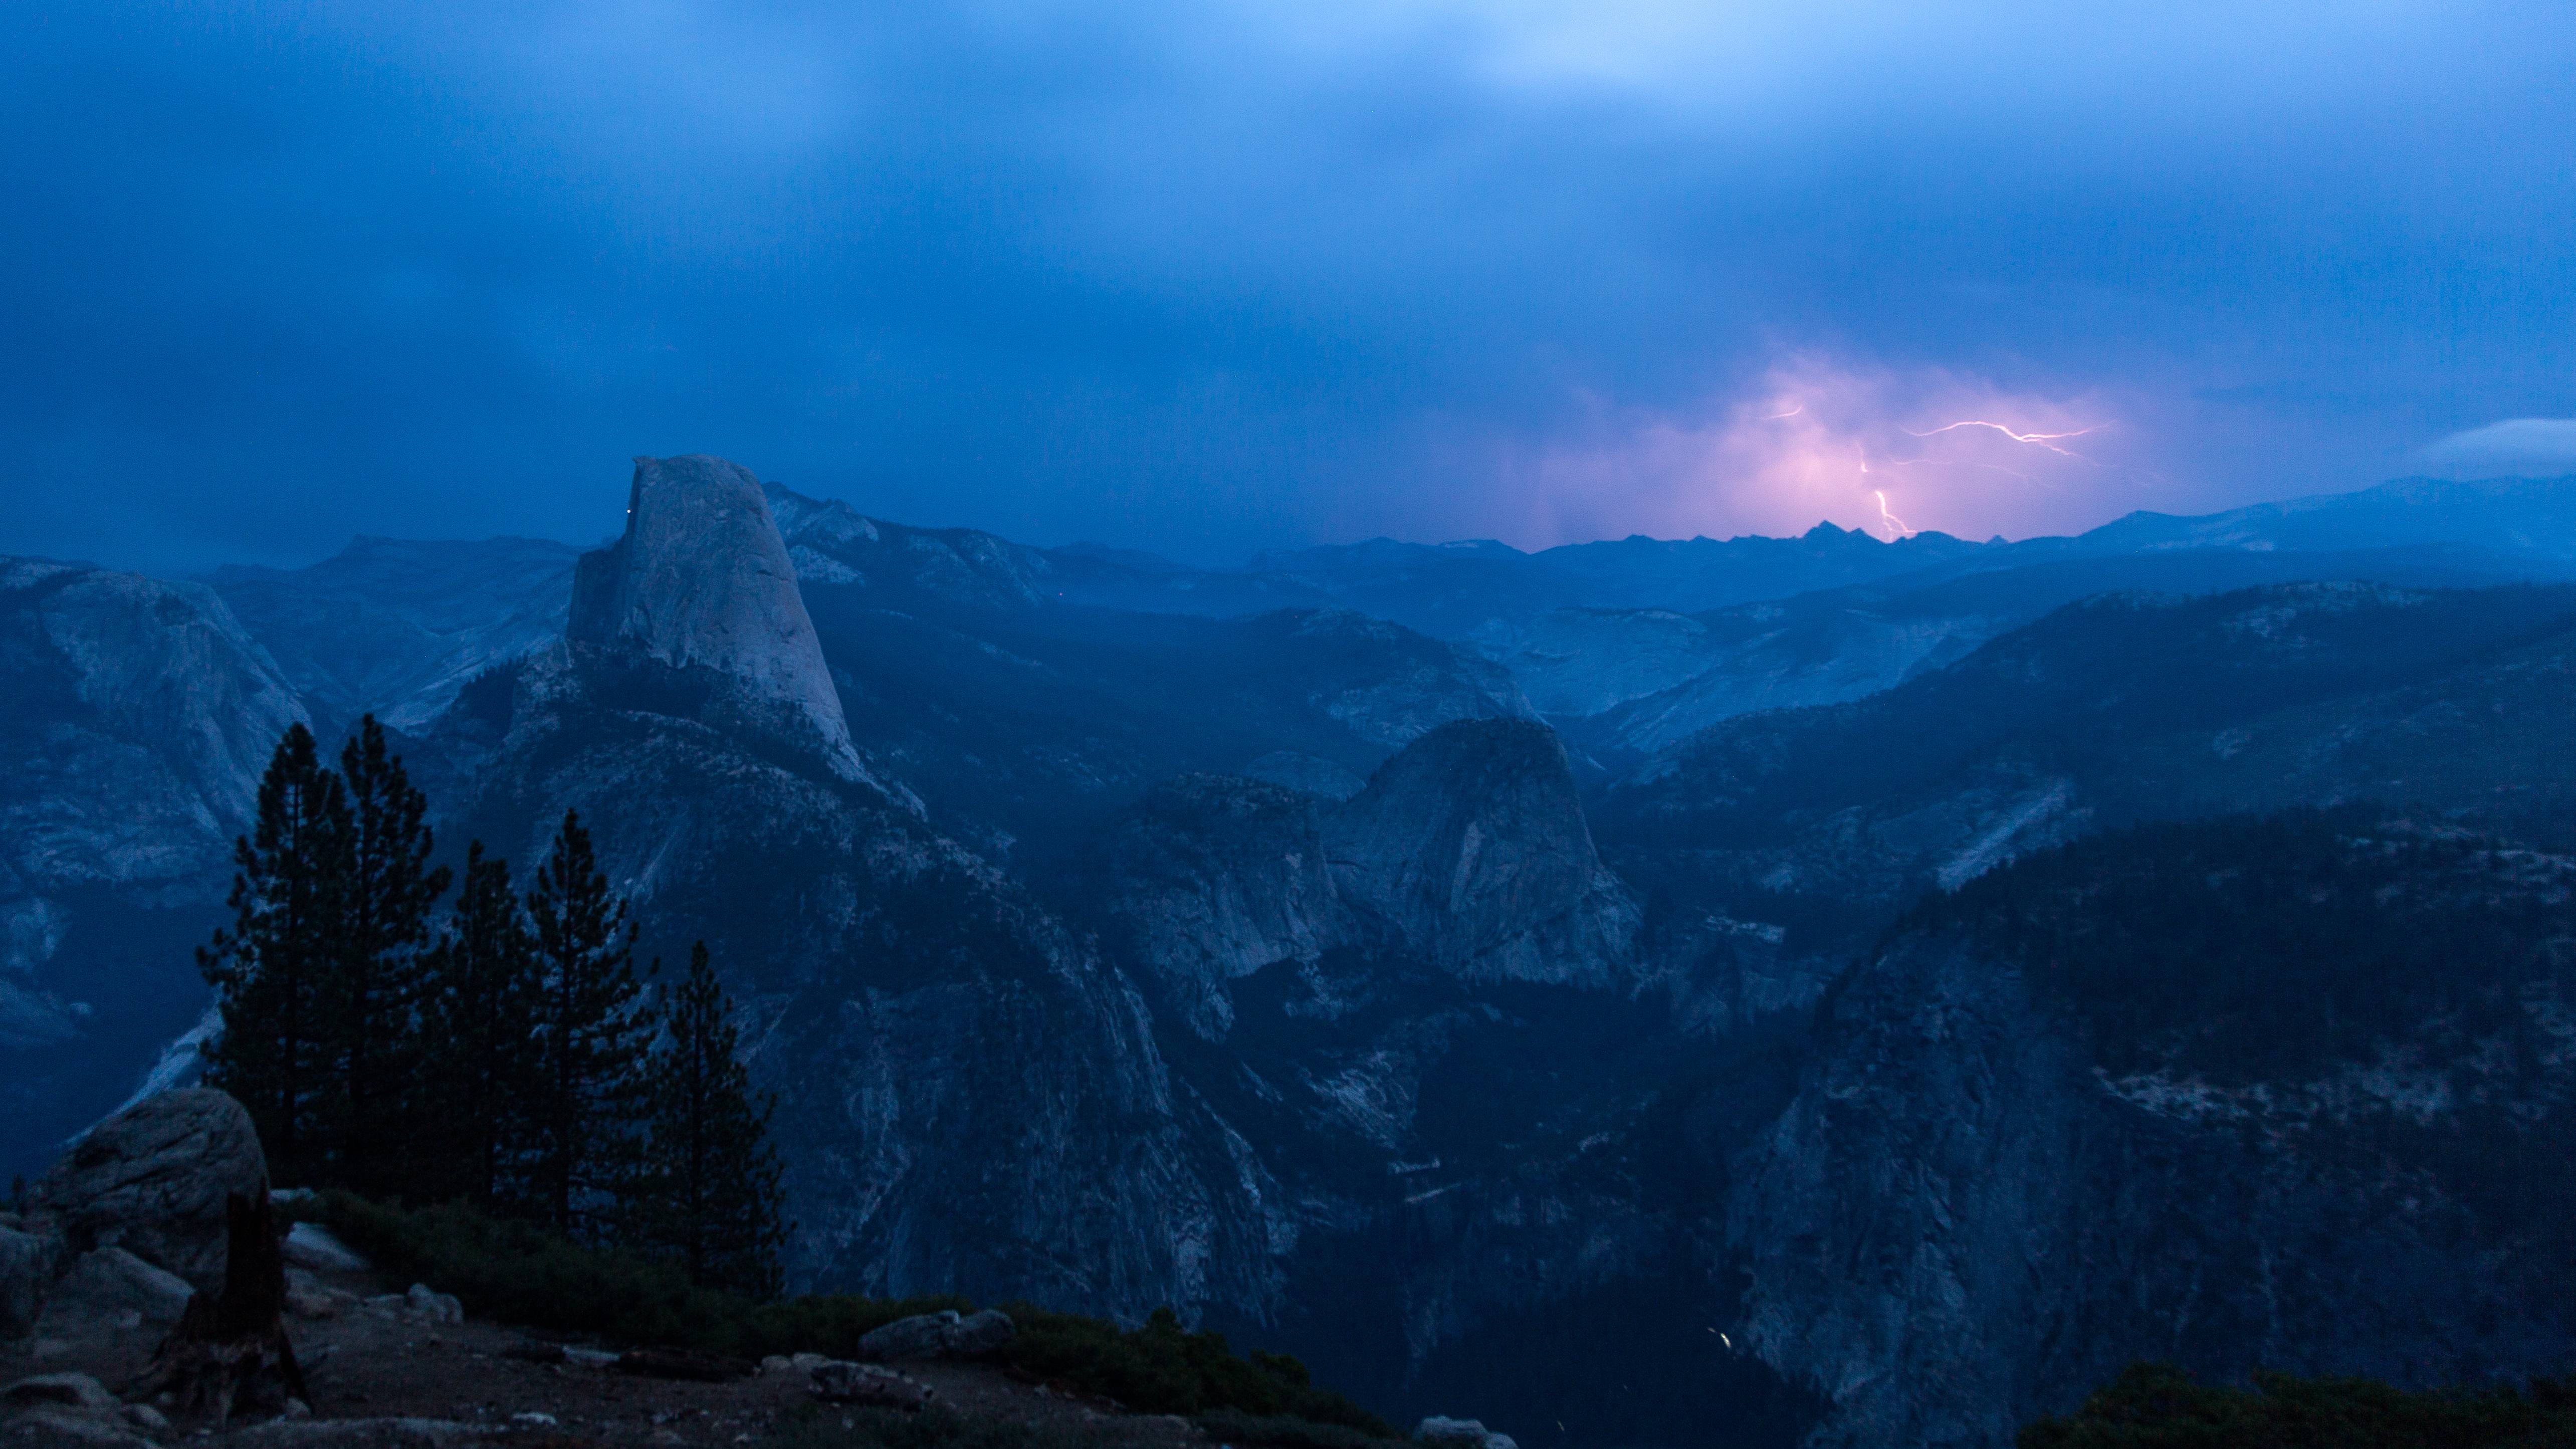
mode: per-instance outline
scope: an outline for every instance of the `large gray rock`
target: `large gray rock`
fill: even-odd
[[[153,1441],[128,1427],[122,1415],[112,1410],[40,1406],[0,1422],[0,1444],[46,1449],[152,1449]]]
[[[265,1159],[248,1113],[230,1095],[211,1089],[184,1089],[145,1099],[95,1127],[35,1185],[32,1217],[52,1223],[73,1252],[118,1246],[210,1293],[221,1289],[226,1261],[227,1197],[236,1193],[255,1198],[268,1190]]]
[[[49,1405],[82,1408],[121,1408],[120,1401],[92,1376],[80,1373],[55,1373],[22,1378],[0,1389],[0,1405],[15,1408]]]
[[[623,538],[612,546],[580,558],[566,637],[575,642],[632,652],[676,669],[706,671],[753,713],[787,725],[823,752],[837,774],[873,782],[851,740],[838,694],[798,587],[796,574],[758,479],[747,469],[718,457],[637,458]]]
[[[1010,1341],[1017,1332],[1011,1319],[1000,1311],[987,1309],[963,1317],[954,1309],[896,1320],[864,1335],[858,1344],[861,1358],[884,1361],[935,1358],[972,1358],[995,1352]]]
[[[369,1269],[370,1263],[318,1223],[299,1222],[293,1225],[282,1245],[282,1255],[289,1264],[314,1271],[361,1272]]]
[[[176,1324],[196,1289],[186,1280],[113,1246],[95,1249],[79,1256],[53,1285],[41,1321],[49,1335],[58,1329],[77,1332],[133,1314],[145,1323]]]

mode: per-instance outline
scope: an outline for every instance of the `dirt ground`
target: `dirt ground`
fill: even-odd
[[[375,1442],[334,1434],[323,1425],[401,1419],[444,1421],[435,1438],[407,1439],[386,1425],[387,1443],[472,1441],[481,1429],[497,1442],[544,1444],[550,1449],[757,1445],[792,1427],[807,1439],[858,1415],[814,1400],[806,1371],[775,1359],[757,1377],[725,1383],[696,1383],[635,1376],[599,1362],[605,1355],[575,1343],[571,1362],[537,1364],[523,1357],[538,1339],[503,1325],[448,1321],[392,1301],[362,1273],[323,1273],[308,1281],[288,1330],[309,1390],[310,1418],[294,1426],[245,1427],[229,1435],[198,1438],[201,1425],[179,1423],[151,1438],[190,1444]],[[1054,1439],[1063,1430],[1106,1445],[1175,1449],[1206,1443],[1196,1428],[1175,1417],[1132,1414],[978,1364],[923,1362],[892,1366],[935,1390],[934,1406],[976,1421],[1027,1425]],[[144,1369],[165,1330],[128,1315],[116,1322],[56,1326],[64,1332],[0,1349],[0,1385],[34,1374],[86,1373],[113,1391]],[[0,1417],[0,1444],[42,1442],[32,1423]]]

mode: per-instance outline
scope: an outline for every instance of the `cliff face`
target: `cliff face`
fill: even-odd
[[[1530,720],[1462,722],[1429,732],[1382,767],[1364,790],[1327,816],[1326,835],[1335,883],[1346,900],[1445,969],[1465,978],[1609,986],[1633,955],[1639,910],[1619,881],[1599,862],[1565,752],[1552,730]]]
[[[428,729],[467,682],[482,672],[558,643],[563,634],[577,549],[561,543],[517,538],[433,542],[359,537],[337,556],[295,571],[233,565],[215,570],[207,581],[272,657],[324,731],[335,733],[369,712],[390,728],[415,735]]]
[[[1991,939],[1961,929],[1919,929],[1851,972],[1830,999],[1794,1101],[1737,1159],[1727,1230],[1750,1278],[1742,1334],[1757,1353],[1832,1401],[1818,1444],[1999,1445],[2036,1414],[2062,1412],[2133,1360],[2163,1360],[2223,1380],[2259,1365],[2302,1374],[2359,1374],[2423,1386],[2554,1374],[2576,1350],[2576,1327],[2560,1283],[2570,1245],[2563,1214],[2576,1044],[2550,939],[2565,930],[2571,862],[2510,853],[2371,882],[2379,897],[2468,885],[2489,980],[2466,982],[2454,957],[2438,959],[2422,1006],[2403,1006],[2401,973],[2336,946],[2326,979],[2371,973],[2390,1031],[2362,1023],[2329,1055],[2271,1062],[2268,1031],[2199,999],[2200,985],[2168,975],[2155,988],[2190,1008],[2161,1014],[2127,989],[2073,1000]],[[2227,912],[2225,933],[2258,933],[2269,907]],[[2197,1039],[2234,1033],[2236,1060],[2190,1049]],[[2253,1004],[2305,987],[2286,979],[2235,995]]]
[[[282,730],[305,714],[271,662],[209,590],[79,565],[0,559],[0,673],[9,691],[0,713],[0,1108],[0,1157],[32,1165],[97,1108],[132,1090],[138,1066],[196,1016],[202,992],[187,951],[219,911],[230,872],[230,841],[248,825],[259,778]]]
[[[754,1077],[782,1097],[777,1131],[798,1233],[789,1270],[801,1284],[883,1294],[958,1292],[1135,1315],[1164,1302],[1264,1301],[1270,1291],[1257,1176],[1229,1161],[1166,1074],[1135,990],[982,859],[929,828],[912,801],[879,788],[851,744],[778,534],[749,475],[714,459],[640,463],[628,537],[584,561],[569,643],[465,694],[448,722],[453,753],[482,756],[465,829],[532,863],[567,809],[590,820],[605,871],[636,906],[647,949],[674,958],[702,938],[746,1010]]]
[[[1338,948],[1412,958],[1454,980],[1540,982],[1607,988],[1634,980],[1639,908],[1595,852],[1569,765],[1552,731],[1531,720],[1481,720],[1450,723],[1424,734],[1387,762],[1359,793],[1342,802],[1253,780],[1193,775],[1160,788],[1130,816],[1112,845],[1113,912],[1131,936],[1137,956],[1201,1035],[1221,1039],[1232,1017],[1231,984],[1282,961],[1311,965]]]
[[[703,671],[726,705],[768,726],[801,732],[837,773],[873,782],[857,754],[791,563],[758,479],[738,465],[702,454],[663,459],[637,458],[623,538],[610,548],[582,556],[576,572],[566,639],[685,671]]]

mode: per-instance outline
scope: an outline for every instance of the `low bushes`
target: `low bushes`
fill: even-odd
[[[2258,1375],[2253,1389],[2201,1386],[2175,1367],[2136,1364],[2067,1418],[2041,1420],[2020,1430],[2017,1449],[2543,1449],[2576,1444],[2576,1385],[2536,1381],[2528,1391],[2410,1392],[2361,1378],[2303,1380],[2275,1374]]]
[[[1390,1441],[1383,1435],[1336,1423],[1320,1422],[1293,1415],[1251,1415],[1235,1409],[1220,1409],[1196,1416],[1195,1423],[1211,1441],[1244,1449],[1390,1449]]]
[[[399,1283],[417,1281],[458,1297],[470,1314],[529,1328],[593,1335],[624,1344],[686,1347],[750,1358],[806,1351],[848,1357],[862,1334],[901,1317],[974,1305],[955,1296],[884,1300],[827,1294],[760,1302],[692,1286],[677,1268],[571,1242],[523,1222],[498,1219],[459,1204],[403,1209],[332,1191],[298,1213],[319,1221]],[[1000,1357],[1005,1367],[1143,1412],[1197,1415],[1231,1411],[1252,1426],[1293,1418],[1313,1432],[1301,1439],[1286,1424],[1273,1424],[1265,1438],[1246,1432],[1239,1441],[1285,1449],[1354,1449],[1369,1438],[1394,1438],[1392,1427],[1337,1393],[1315,1387],[1297,1359],[1258,1351],[1238,1356],[1217,1332],[1188,1332],[1168,1308],[1135,1329],[1024,1304],[1008,1304],[1019,1332]]]
[[[1113,1449],[1116,1441],[1098,1431],[1036,1426],[1003,1419],[969,1418],[938,1406],[916,1414],[889,1410],[807,1410],[789,1416],[762,1441],[762,1449]]]
[[[1062,1381],[1140,1411],[1189,1415],[1229,1409],[1253,1416],[1292,1416],[1315,1424],[1339,1426],[1378,1438],[1395,1437],[1391,1426],[1338,1394],[1312,1386],[1304,1366],[1293,1357],[1257,1351],[1237,1357],[1219,1333],[1186,1331],[1169,1308],[1157,1309],[1140,1329],[1124,1330],[1101,1320],[1014,1304],[1004,1306],[1021,1330],[1004,1357],[1011,1366],[1038,1377]]]

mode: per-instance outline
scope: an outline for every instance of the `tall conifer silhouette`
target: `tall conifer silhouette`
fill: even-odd
[[[331,1029],[349,887],[350,813],[340,777],[321,764],[312,733],[299,722],[286,731],[261,782],[253,834],[236,840],[236,877],[229,899],[236,918],[197,953],[200,970],[217,990],[222,1030],[205,1048],[207,1081],[240,1099],[254,1120],[278,1181],[299,1186],[326,1172],[335,1072]]]
[[[529,928],[513,889],[507,860],[486,856],[480,841],[470,843],[460,893],[428,964],[422,1014],[427,1051],[423,1093],[430,1116],[420,1140],[428,1161],[423,1196],[434,1199],[460,1199],[485,1208],[526,1208],[535,1124],[532,1109],[540,1085],[538,1045],[531,1033],[543,1001],[543,985]]]
[[[559,1231],[597,1239],[610,1228],[615,1204],[631,1193],[638,1154],[644,1050],[651,1028],[632,963],[633,930],[624,907],[596,866],[590,838],[576,814],[568,811],[526,903],[543,981],[534,1037],[539,1062],[535,1092],[533,1184],[541,1216]]]
[[[351,820],[346,911],[332,1011],[342,1158],[337,1176],[341,1183],[366,1194],[419,1193],[410,1144],[421,1126],[423,1067],[418,1015],[432,909],[451,879],[446,867],[428,867],[433,835],[423,822],[426,798],[411,784],[399,758],[389,753],[382,727],[368,714],[340,756]]]
[[[776,1105],[773,1094],[754,1094],[739,1054],[739,1031],[702,941],[694,945],[686,978],[666,996],[660,1017],[664,1040],[652,1061],[650,1080],[650,1132],[640,1196],[631,1231],[640,1246],[678,1262],[696,1284],[760,1298],[774,1297],[782,1287],[778,1251],[783,1239],[781,1165],[766,1133]]]

